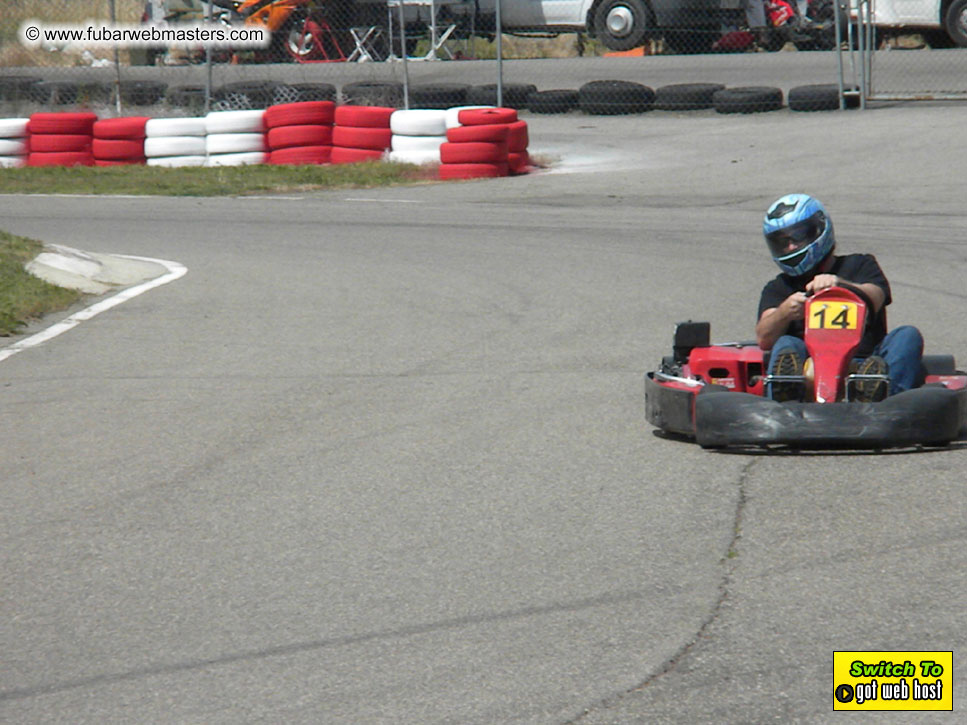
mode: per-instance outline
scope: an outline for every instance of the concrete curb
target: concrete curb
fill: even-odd
[[[25,266],[27,271],[52,284],[62,287],[78,290],[86,294],[103,294],[112,290],[154,279],[169,271],[163,266],[153,262],[110,254],[89,253],[62,245],[49,244],[45,246],[45,250]]]

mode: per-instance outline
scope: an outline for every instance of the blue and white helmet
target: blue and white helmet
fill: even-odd
[[[795,193],[784,196],[773,203],[766,213],[763,224],[763,233],[773,258],[782,271],[791,276],[802,276],[812,271],[828,256],[835,246],[833,225],[823,205],[817,199],[805,194]]]

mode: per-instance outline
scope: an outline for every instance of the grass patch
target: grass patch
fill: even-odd
[[[414,165],[373,161],[367,163],[304,166],[258,165],[231,167],[170,168],[139,166],[107,167],[39,167],[0,169],[0,193],[18,194],[41,193],[159,195],[176,196],[220,196],[286,193],[345,188],[367,188],[424,182],[437,178],[434,169]]]
[[[42,242],[10,234],[0,229],[0,336],[9,336],[32,319],[37,319],[47,313],[68,307],[81,297],[79,292],[54,286],[26,272],[23,266],[43,250]]]

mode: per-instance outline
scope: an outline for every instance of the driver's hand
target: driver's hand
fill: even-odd
[[[840,280],[836,275],[830,274],[818,274],[811,281],[806,284],[806,290],[811,293],[815,293],[828,288],[839,285]]]
[[[798,319],[803,319],[805,314],[805,305],[807,298],[805,294],[801,292],[795,292],[784,300],[780,306],[786,317],[791,320]]]

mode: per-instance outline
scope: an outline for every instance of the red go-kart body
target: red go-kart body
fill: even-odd
[[[944,445],[967,433],[967,373],[956,369],[953,355],[924,355],[924,385],[877,402],[856,402],[858,384],[876,377],[851,373],[851,363],[862,338],[866,317],[866,301],[852,290],[834,286],[810,297],[806,304],[804,338],[810,359],[805,376],[767,377],[768,354],[753,343],[709,344],[709,323],[688,322],[677,325],[672,356],[664,358],[660,369],[645,376],[646,414],[650,423],[666,432],[693,438],[704,447],[784,445],[799,448],[881,448],[917,445]],[[769,382],[801,385],[803,402],[777,402],[765,397]]]

